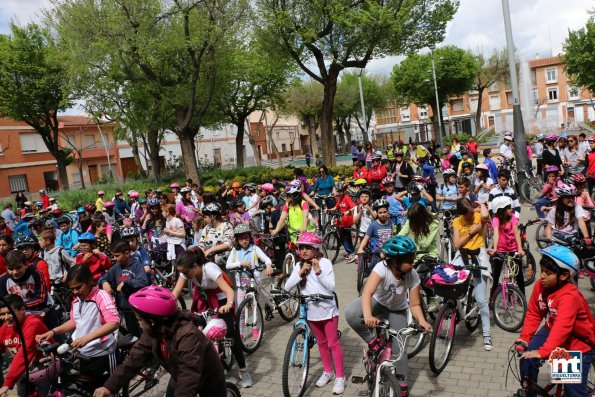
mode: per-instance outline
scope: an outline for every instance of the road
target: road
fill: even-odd
[[[517,335],[503,331],[492,323],[493,350],[489,352],[483,350],[481,328],[470,334],[462,323],[457,327],[452,358],[448,365],[441,375],[437,377],[431,372],[428,362],[428,347],[408,362],[411,369],[410,390],[412,396],[469,397],[485,396],[490,397],[512,396],[518,385],[511,374],[508,378],[508,385],[505,386],[508,351]],[[292,330],[291,325],[286,323],[277,315],[272,321],[265,323],[264,340],[258,351],[246,357],[254,383],[252,388],[241,390],[242,396],[277,397],[282,396],[281,375],[282,361],[288,338]],[[366,385],[351,384],[352,375],[364,375],[362,360],[364,342],[349,328],[343,316],[345,306],[357,296],[355,288],[356,282],[355,264],[349,264],[342,261],[335,265],[336,282],[341,314],[339,325],[342,335],[341,343],[343,348],[345,370],[348,383],[344,396],[349,397],[367,395]],[[318,389],[314,384],[322,369],[317,346],[311,350],[311,368],[305,396],[331,397],[332,384]],[[595,294],[591,290],[587,279],[581,279],[578,284],[587,298],[593,311],[595,309]],[[522,211],[522,222],[535,217],[535,211],[525,206]],[[229,381],[239,383],[237,365],[227,375]],[[537,262],[541,257],[534,244],[530,245]],[[535,226],[531,226],[528,233],[530,241],[534,241]],[[547,365],[542,371],[542,379],[547,383],[546,370]],[[165,387],[160,387],[156,395],[161,395]],[[532,286],[526,289],[530,293]]]

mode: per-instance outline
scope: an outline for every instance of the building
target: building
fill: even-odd
[[[254,134],[257,153],[260,153],[261,159],[271,161],[276,159],[272,143],[274,143],[281,158],[294,158],[303,154],[314,146],[320,148],[320,133],[316,132],[316,144],[311,143],[310,134],[306,125],[293,115],[277,115],[272,111],[268,110],[265,115],[259,111],[255,112],[249,116],[250,127]],[[270,137],[266,132],[271,126],[272,129]]]
[[[595,120],[595,111],[590,103],[591,95],[588,91],[580,89],[569,82],[564,70],[564,65],[560,57],[540,58],[521,63],[520,78],[520,96],[526,130],[531,133],[542,131],[557,132],[564,129],[576,129],[584,121]],[[492,129],[498,134],[513,130],[513,98],[510,82],[501,80],[482,92],[482,104],[481,115],[477,114],[479,95],[477,91],[470,91],[459,97],[450,98],[442,109],[443,123],[447,134],[470,133],[474,135],[481,131]],[[426,141],[432,138],[434,127],[431,120],[432,114],[430,106],[419,106],[411,104],[407,106],[391,105],[376,113],[376,141],[381,143],[398,140]],[[476,131],[476,117],[480,117],[480,131]]]

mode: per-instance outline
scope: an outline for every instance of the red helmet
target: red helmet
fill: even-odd
[[[582,174],[575,174],[571,176],[575,185],[578,184],[586,182],[586,179],[584,175]]]
[[[178,310],[177,307],[177,300],[171,291],[166,288],[159,286],[149,286],[141,289],[130,296],[128,301],[133,308],[139,312],[152,317],[168,317],[176,314]]]

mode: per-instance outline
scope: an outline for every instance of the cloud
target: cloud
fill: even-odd
[[[50,4],[48,0],[0,0],[0,33],[10,33],[9,23],[13,21],[20,25],[35,21],[39,21],[41,18],[41,12],[43,8],[48,8]]]

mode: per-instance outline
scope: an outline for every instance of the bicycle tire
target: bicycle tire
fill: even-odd
[[[323,245],[326,249],[327,253],[327,257],[331,262],[334,265],[339,255],[341,244],[338,232],[333,230],[326,233],[323,238]]]
[[[546,222],[545,220],[540,223],[539,224],[536,230],[535,234],[535,238],[537,246],[542,249],[549,245],[550,243],[545,234],[545,228],[547,224],[547,220]]]
[[[517,286],[513,284],[506,284],[508,304],[513,306],[505,310],[502,295],[502,288],[499,286],[494,294],[493,300],[492,313],[496,324],[502,329],[509,332],[516,332],[522,327],[527,311],[527,302],[525,297]],[[518,303],[520,303],[522,308],[522,312],[519,316],[514,314],[518,312],[513,308],[518,307]],[[505,316],[513,320],[510,322],[505,322]],[[503,308],[505,311],[502,315],[498,310]]]
[[[377,394],[378,396],[387,397],[391,397],[402,396],[401,392],[401,388],[399,383],[394,375],[386,369],[380,375],[379,390],[378,388]]]
[[[429,362],[431,370],[438,376],[444,369],[450,360],[454,339],[456,332],[456,308],[450,305],[450,303],[445,303],[442,306],[433,325],[433,330],[430,341],[429,352]],[[446,340],[445,351],[438,358],[437,343],[441,343],[441,340]],[[445,326],[448,326],[448,328],[445,333]]]
[[[465,317],[472,310],[474,309],[477,304],[474,297],[473,290],[474,292],[473,286],[470,286],[467,295],[465,310]],[[465,325],[467,329],[471,332],[475,331],[478,327],[480,322],[480,316],[478,310],[475,318],[465,319]]]
[[[452,240],[449,238],[442,243],[441,242],[440,253],[440,259],[441,259],[446,262],[449,263],[451,262],[454,256]]]
[[[237,339],[239,342],[242,350],[247,353],[253,353],[258,349],[262,342],[264,330],[264,322],[261,305],[254,296],[251,296],[243,300],[238,307],[235,316]],[[246,326],[246,318],[248,318],[253,326],[243,330],[241,328],[242,320]],[[246,307],[250,304],[254,304],[254,300],[256,303],[256,318],[252,318],[254,311],[252,307]],[[254,339],[256,329],[257,338]],[[254,343],[245,343],[248,341],[253,342]],[[245,308],[249,309],[244,313]]]
[[[525,180],[521,183],[520,190],[521,195],[525,201],[532,205],[534,205],[537,200],[541,195],[541,189],[537,190],[537,185],[533,182],[529,180]]]
[[[303,396],[308,376],[310,359],[309,352],[310,347],[309,342],[306,338],[306,330],[301,327],[297,327],[291,334],[285,351],[282,370],[282,385],[284,397],[299,397]],[[293,386],[293,381],[290,386],[290,377],[296,367],[301,370],[298,377],[297,390]],[[298,356],[298,352],[302,352],[300,358],[300,362],[296,365],[290,361]]]
[[[229,370],[233,368],[234,358],[233,353],[231,347],[234,342],[234,340],[230,338],[225,338],[220,344],[221,349],[223,349],[223,353],[221,357],[222,364],[225,370]]]
[[[229,397],[241,397],[241,394],[239,388],[234,384],[230,382],[226,382],[226,386],[227,392],[226,396]]]
[[[419,333],[419,334],[407,337],[406,342],[407,356],[409,360],[414,357],[420,352],[424,349],[428,341],[426,333]],[[428,319],[427,305],[424,297],[422,297],[421,300],[422,311],[427,321],[427,317]]]
[[[284,289],[287,280],[291,274],[296,263],[296,258],[294,253],[290,251],[287,252],[282,264],[282,270],[284,274],[284,277],[278,281],[278,285],[277,285],[279,289]]]
[[[590,276],[590,282],[592,290],[595,291],[595,278],[591,278]]]
[[[138,397],[145,394],[159,384],[158,373],[161,366],[156,361],[150,363],[142,369],[139,372],[140,379],[134,378],[125,383],[121,390],[121,395],[124,397]]]
[[[525,255],[522,259],[522,268],[524,280],[524,286],[528,286],[534,283],[536,276],[536,263],[534,258],[532,254],[528,251],[525,251]]]
[[[365,254],[361,255],[358,255],[357,276],[357,282],[356,287],[359,297],[363,288],[366,277],[366,272],[369,265],[369,261]]]
[[[279,314],[284,321],[290,322],[296,319],[299,313],[299,301],[296,297],[286,298],[280,297],[286,301],[281,302],[275,300],[276,305],[276,309]]]

